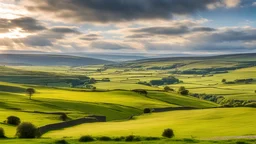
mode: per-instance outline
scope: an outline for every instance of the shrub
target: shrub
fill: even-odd
[[[87,135],[85,136],[81,136],[79,140],[81,142],[90,142],[94,141],[94,138],[91,136]]]
[[[188,95],[189,93],[189,91],[187,90],[182,91],[178,92],[182,95]]]
[[[138,137],[138,136],[134,138],[134,141],[141,141],[141,137]]]
[[[256,107],[256,102],[250,102],[252,103],[248,103],[243,106],[247,107]]]
[[[20,123],[21,122],[19,117],[13,116],[9,116],[7,119],[7,123],[11,125],[19,125]]]
[[[63,139],[64,140],[59,140],[55,141],[55,144],[68,144],[68,142],[67,141]]]
[[[144,111],[144,113],[151,113],[151,109],[149,108],[145,108]]]
[[[123,137],[117,137],[112,140],[116,141],[121,141],[126,138],[122,136]]]
[[[184,95],[188,95],[189,93],[188,89],[187,91],[186,88],[183,86],[181,86],[178,91],[179,94]]]
[[[171,138],[174,137],[174,133],[172,129],[168,128],[167,130],[166,128],[162,134],[163,137]]]
[[[111,141],[112,139],[111,138],[106,136],[103,136],[98,138],[100,141]]]
[[[4,129],[0,127],[0,138],[6,138],[5,134]]]
[[[63,121],[66,121],[68,118],[68,116],[64,113],[60,115],[60,119]]]
[[[241,141],[237,141],[236,144],[249,144],[247,142]]]
[[[146,137],[145,139],[146,141],[150,141],[153,140],[151,141],[156,140],[160,140],[160,138],[158,137]]]
[[[175,90],[169,87],[170,86],[165,86],[164,89],[164,91],[168,91],[166,92],[170,91],[174,91]]]
[[[135,137],[134,135],[130,135],[126,137],[125,136],[125,141],[128,141],[126,142],[130,141],[129,142],[132,141],[136,138]]]
[[[33,123],[26,122],[21,123],[17,128],[17,130],[16,134],[18,137],[19,138],[36,138],[38,135],[38,130],[35,125],[31,124]]]

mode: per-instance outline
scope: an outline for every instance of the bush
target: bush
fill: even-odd
[[[126,138],[122,136],[123,137],[117,137],[112,140],[116,141],[121,141]]]
[[[20,122],[21,122],[19,117],[13,116],[9,116],[7,119],[7,123],[11,125],[16,125],[16,126],[20,124]]]
[[[100,141],[111,141],[112,139],[111,138],[106,136],[103,136],[98,138]]]
[[[174,133],[172,129],[168,128],[167,130],[166,128],[162,134],[163,137],[171,138],[174,137]]]
[[[164,91],[168,92],[169,91],[173,91],[175,90],[169,87],[170,86],[165,86],[164,89]]]
[[[17,128],[17,130],[16,134],[18,137],[19,138],[36,138],[38,135],[38,130],[35,125],[31,124],[33,123],[26,122],[21,123]]]
[[[68,118],[68,116],[64,113],[60,115],[60,119],[63,121],[66,121]]]
[[[188,95],[189,93],[188,89],[187,91],[186,88],[183,86],[181,86],[178,91],[179,94],[184,95]]]
[[[160,140],[160,138],[158,137],[146,137],[145,140],[147,141]]]
[[[149,108],[145,108],[144,111],[144,113],[151,113],[151,109]]]
[[[127,141],[132,141],[136,138],[135,137],[134,135],[130,135],[126,137],[125,140],[125,141],[129,142]]]
[[[189,93],[189,91],[187,90],[182,91],[178,92],[182,95],[188,95]]]
[[[4,129],[0,127],[0,138],[6,138],[5,134]]]
[[[81,142],[90,142],[94,141],[94,138],[91,136],[87,135],[85,136],[81,136],[79,140]]]
[[[69,143],[65,140],[59,140],[55,141],[55,144],[67,144]]]

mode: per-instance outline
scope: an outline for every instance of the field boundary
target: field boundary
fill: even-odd
[[[106,122],[106,116],[99,116],[93,115],[91,116],[90,116],[78,119],[68,121],[64,122],[57,123],[51,124],[46,125],[38,128],[38,129],[40,136],[41,136],[46,133],[50,131],[61,129],[74,126],[86,123],[101,122]]]

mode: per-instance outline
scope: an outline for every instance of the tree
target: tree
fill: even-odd
[[[151,113],[151,109],[149,108],[145,108],[144,111],[144,113]]]
[[[168,128],[167,130],[166,128],[162,134],[163,137],[171,138],[174,137],[174,133],[172,129]]]
[[[164,91],[168,91],[166,92],[171,91],[175,91],[173,89],[168,86],[165,86],[164,89]]]
[[[178,91],[179,94],[184,95],[188,95],[189,93],[188,89],[187,91],[186,88],[183,86],[181,86]]]
[[[31,123],[27,122],[23,122],[25,123],[21,123],[17,128],[17,130],[16,134],[18,137],[19,138],[36,138],[38,135],[38,130],[36,126]]]
[[[19,125],[21,121],[19,117],[15,116],[11,116],[7,117],[7,124],[14,125]]]
[[[93,78],[92,77],[89,81],[89,84],[95,84],[96,82],[97,81]]]
[[[222,83],[226,83],[226,79],[222,79]]]
[[[31,99],[32,95],[36,92],[34,88],[28,88],[27,87],[26,92],[29,96],[29,99]]]

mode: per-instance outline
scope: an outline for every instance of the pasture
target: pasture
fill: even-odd
[[[256,118],[255,112],[255,108],[242,106],[238,107],[226,108],[223,104],[201,98],[194,97],[190,94],[199,94],[220,96],[227,100],[247,102],[256,100],[256,68],[254,62],[256,61],[254,57],[246,57],[242,55],[241,57],[234,56],[199,58],[155,59],[126,62],[118,64],[79,66],[44,66],[40,65],[30,66],[0,66],[0,127],[4,128],[7,137],[14,138],[16,131],[16,127],[5,123],[6,118],[11,115],[18,116],[22,122],[31,122],[38,127],[54,123],[62,122],[59,113],[66,113],[70,121],[90,115],[99,115],[107,117],[107,122],[101,123],[89,123],[49,132],[42,136],[42,139],[30,140],[29,141],[16,139],[0,140],[7,144],[16,142],[23,143],[52,143],[64,137],[71,143],[80,143],[76,140],[83,135],[91,135],[95,137],[104,136],[115,137],[133,135],[145,137],[157,137],[161,139],[154,141],[146,141],[145,143],[169,143],[179,144],[194,140],[198,143],[236,143],[240,140],[220,141],[218,140],[227,137],[244,137],[256,135],[254,119]],[[180,80],[178,83],[164,83],[160,85],[151,85],[151,80],[161,80],[167,77],[174,77]],[[164,129],[173,128],[175,135],[175,139],[165,139],[161,136]],[[145,114],[142,112],[147,108],[153,109],[162,108],[170,108],[164,112]],[[27,88],[34,88],[36,92],[30,101],[25,92]],[[178,90],[183,85],[189,92],[189,95],[181,95]],[[237,83],[237,79],[253,79],[248,83]],[[141,94],[131,90],[145,90],[147,94]],[[243,142],[250,143],[256,142],[251,140],[243,140]],[[165,86],[171,87],[171,91],[164,90]],[[190,108],[193,110],[176,110],[181,108]],[[94,79],[94,83],[88,83],[92,78]],[[144,143],[144,141],[133,143]],[[222,82],[224,78],[227,82]],[[88,85],[93,88],[87,88]],[[175,110],[169,110],[174,107]],[[102,143],[98,141],[93,143]],[[117,143],[126,143],[122,141]],[[212,141],[215,137],[216,141]]]

